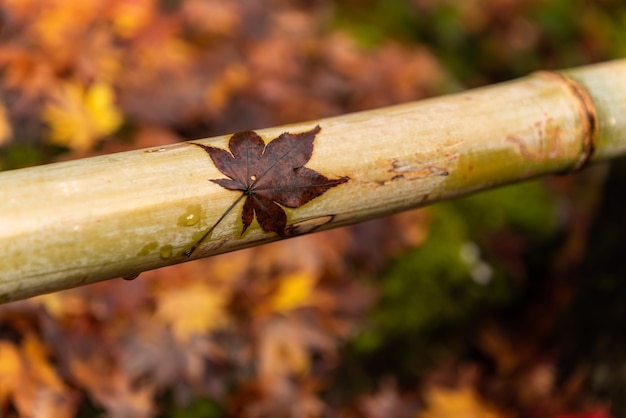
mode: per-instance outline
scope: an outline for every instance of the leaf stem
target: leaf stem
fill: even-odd
[[[198,241],[196,241],[192,247],[184,253],[187,257],[191,257],[193,253],[201,244],[212,232],[217,226],[234,207],[245,197],[245,193],[242,193],[228,208],[220,217],[203,235]]]

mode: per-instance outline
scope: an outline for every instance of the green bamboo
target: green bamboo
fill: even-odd
[[[320,124],[311,160],[305,165],[331,178],[347,176],[351,179],[301,207],[288,210],[288,236],[336,227],[543,175],[578,170],[593,162],[626,154],[626,59],[560,72],[538,72],[521,79],[453,95],[347,115],[257,131],[267,142],[283,132],[302,132]],[[201,148],[182,143],[0,173],[0,301],[9,301],[122,276],[134,276],[140,272],[190,260],[184,254],[240,195],[207,180],[224,177]],[[241,202],[222,221],[191,257],[200,258],[277,240],[277,234],[263,232],[256,222],[241,236]],[[194,141],[226,149],[229,136]]]

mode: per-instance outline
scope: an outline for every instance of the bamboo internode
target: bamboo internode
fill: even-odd
[[[306,166],[330,178],[350,178],[299,208],[287,209],[287,236],[331,228],[538,176],[579,170],[590,163],[626,154],[626,59],[559,72],[539,72],[518,80],[451,95],[379,109],[256,131],[266,143],[285,131],[296,133],[322,127],[315,139],[312,157]],[[207,180],[224,178],[201,148],[185,143],[170,145],[0,173],[0,301],[8,301],[122,276],[134,276],[140,272],[190,260],[185,253],[240,195]],[[241,207],[233,209],[194,253],[192,258],[204,257],[272,241],[280,237],[263,231],[255,221],[241,236]],[[229,136],[193,141],[227,150]]]

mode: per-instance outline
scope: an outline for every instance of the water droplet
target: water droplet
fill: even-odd
[[[158,248],[158,243],[155,241],[147,244],[136,254],[139,256],[146,256],[150,254]]]
[[[141,273],[141,272],[134,275],[126,276],[122,277],[123,280],[131,281],[137,278]]]
[[[185,213],[179,217],[178,222],[178,226],[192,226],[196,224],[200,221],[201,215],[201,207],[198,203],[197,205],[192,205],[187,207]]]
[[[171,245],[165,245],[160,248],[160,257],[163,259],[167,259],[171,257],[173,248]]]

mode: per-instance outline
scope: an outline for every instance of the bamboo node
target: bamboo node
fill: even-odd
[[[594,155],[596,148],[598,133],[598,118],[594,103],[588,91],[580,84],[575,80],[568,77],[564,74],[559,72],[545,71],[540,71],[539,74],[545,76],[558,79],[575,98],[578,106],[578,112],[580,116],[581,136],[581,152],[577,160],[574,165],[567,173],[578,172],[585,168],[589,165]]]

